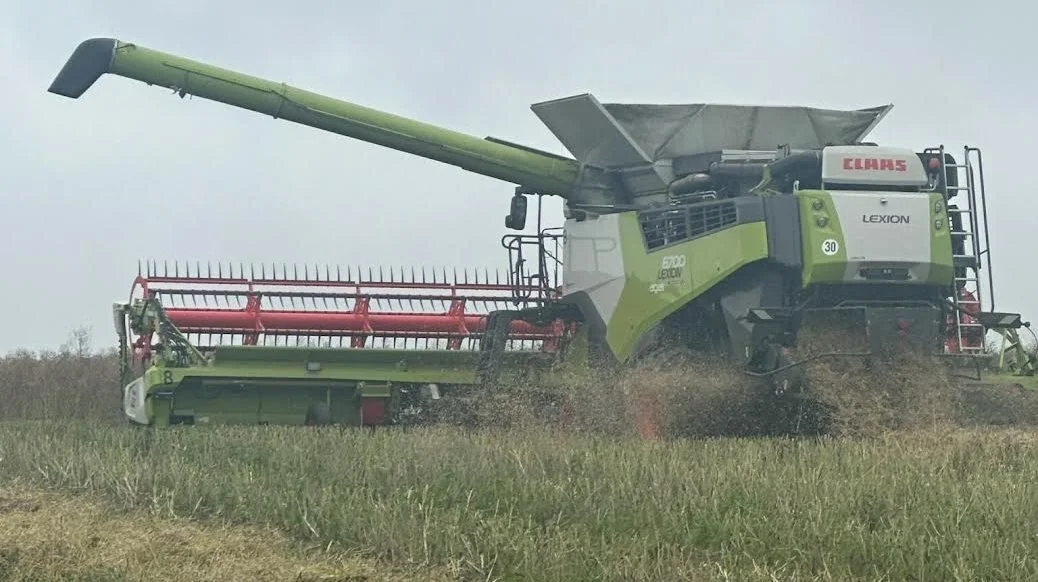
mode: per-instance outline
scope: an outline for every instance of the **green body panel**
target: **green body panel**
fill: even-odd
[[[848,240],[846,229],[842,224],[842,220],[858,220],[857,216],[842,216],[837,212],[834,197],[841,194],[822,190],[802,190],[797,192],[802,226],[802,248],[804,260],[801,284],[805,287],[817,283],[839,283],[848,281],[848,248],[859,241]],[[911,234],[929,247],[929,254],[919,260],[927,264],[925,275],[912,284],[952,285],[954,277],[951,240],[942,194],[935,192],[928,196],[928,209],[925,224],[912,224]],[[823,253],[823,246],[827,240],[837,241],[838,248],[834,254]],[[874,192],[876,198],[900,196],[897,192]],[[929,231],[926,237],[916,236],[923,227]],[[915,246],[916,240],[904,242],[906,247]],[[939,227],[936,219],[942,220]],[[822,208],[815,208],[820,203]],[[907,247],[906,251],[914,251]]]
[[[194,424],[303,424],[309,407],[314,403],[323,402],[329,404],[332,421],[347,424],[359,424],[359,397],[381,397],[377,394],[366,394],[361,386],[328,383],[315,383],[310,385],[283,381],[268,383],[247,376],[245,381],[212,382],[202,382],[198,379],[189,380],[175,388],[171,395],[155,390],[164,386],[153,386],[146,404],[146,413],[155,425],[170,424],[170,416],[190,417]]]
[[[188,381],[177,387],[170,402],[172,415],[193,416],[196,423],[220,424],[224,423],[245,424],[269,423],[274,424],[298,424],[304,419],[308,408],[313,402],[327,402],[331,407],[332,417],[337,421],[355,424],[357,419],[357,395],[371,396],[351,385],[327,383],[310,383],[278,381],[274,383],[268,383],[248,377],[244,382],[233,380],[224,382]]]
[[[217,348],[209,365],[182,367],[154,365],[143,374],[144,390],[149,395],[145,407],[147,416],[157,424],[169,423],[169,415],[194,416],[196,421],[209,424],[244,423],[299,424],[305,416],[308,407],[315,402],[326,402],[330,406],[333,422],[358,423],[359,398],[388,398],[392,396],[391,383],[418,384],[471,385],[479,383],[478,352],[445,350],[392,350],[234,346]],[[553,361],[552,356],[536,352],[504,352],[502,366],[505,376],[537,372]],[[308,371],[307,364],[320,364],[320,370]],[[171,397],[155,398],[160,393],[172,393]]]
[[[148,385],[178,384],[186,378],[201,377],[214,379],[247,377],[272,379],[314,381],[381,381],[415,383],[474,384],[479,383],[478,366],[479,353],[475,351],[449,350],[417,350],[342,349],[328,348],[315,349],[284,347],[233,346],[217,348],[212,365],[193,367],[153,367],[145,374]],[[502,359],[506,367],[519,367],[532,370],[542,367],[551,356],[532,352],[503,352]],[[320,364],[320,369],[312,372],[306,370],[307,363]]]
[[[251,375],[275,378],[309,378],[316,379],[389,381],[394,382],[429,382],[459,384],[472,384],[478,382],[477,368],[480,355],[477,351],[455,350],[400,350],[363,348],[353,349],[241,346],[226,346],[215,349],[212,367],[206,367],[207,376],[238,375],[242,369],[248,369]],[[537,352],[521,352],[515,351],[502,354],[503,361],[509,365],[536,366],[535,360],[544,360],[544,354]],[[320,364],[321,370],[314,372],[306,372],[307,363]]]
[[[801,235],[803,258],[802,285],[806,287],[811,284],[821,282],[839,282],[843,280],[847,264],[846,243],[840,223],[840,217],[834,209],[833,201],[829,192],[818,190],[801,190],[796,193],[799,203],[802,231]],[[828,256],[822,252],[823,242],[830,239],[836,240],[839,246],[835,254]],[[819,226],[818,220],[826,221],[823,226]],[[815,205],[820,202],[822,207],[816,210]]]
[[[619,219],[621,245],[625,269],[625,285],[616,309],[607,324],[607,342],[614,353],[620,360],[626,360],[631,354],[640,337],[652,326],[723,281],[737,270],[751,263],[768,257],[767,230],[764,222],[752,222],[731,227],[647,253],[636,212],[622,213]],[[661,267],[664,257],[683,256],[684,264],[681,268],[664,273]]]
[[[495,142],[325,96],[291,86],[112,39],[91,39],[81,44],[52,85],[51,92],[71,97],[79,97],[101,74],[109,73],[250,110],[461,167],[467,170],[524,186],[545,194],[567,195],[577,182],[580,167],[575,160],[551,154]]]
[[[952,243],[950,231],[951,227],[947,212],[947,203],[942,194],[935,192],[930,195],[930,204],[931,254],[931,270],[928,282],[951,287],[954,283],[954,264]]]

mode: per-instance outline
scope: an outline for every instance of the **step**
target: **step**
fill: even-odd
[[[978,265],[978,261],[976,257],[971,255],[957,255],[953,257],[953,266],[957,268],[976,268]]]

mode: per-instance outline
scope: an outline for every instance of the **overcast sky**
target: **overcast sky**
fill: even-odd
[[[815,2],[677,2],[625,3],[528,0],[521,2],[202,2],[2,1],[0,64],[6,78],[0,100],[7,135],[2,140],[0,261],[8,278],[0,288],[0,351],[57,347],[77,325],[91,328],[95,347],[115,343],[109,305],[126,298],[140,259],[293,262],[351,265],[507,266],[499,241],[512,185],[448,166],[201,99],[183,99],[134,81],[106,75],[79,101],[48,94],[46,88],[77,44],[88,37],[107,36],[298,86],[473,134],[491,135],[565,153],[528,107],[534,102],[591,91],[603,102],[789,104],[852,109],[894,103],[896,107],[871,136],[882,143],[912,147],[977,145],[985,152],[998,306],[1038,320],[1035,161],[1038,50],[1032,37],[1036,11],[1031,3]]]

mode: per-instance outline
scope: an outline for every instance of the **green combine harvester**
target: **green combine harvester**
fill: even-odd
[[[458,390],[508,381],[549,382],[560,369],[619,369],[667,349],[723,357],[782,397],[800,390],[806,379],[791,350],[810,325],[854,324],[863,338],[861,350],[811,356],[881,358],[905,346],[954,359],[983,362],[976,369],[1007,368],[1006,353],[1017,358],[1003,377],[1034,375],[1034,364],[1019,345],[1020,314],[995,312],[980,150],[966,146],[958,162],[942,145],[918,152],[864,141],[892,106],[847,111],[794,106],[604,104],[588,93],[535,104],[531,109],[573,155],[572,159],[489,137],[482,139],[114,39],[96,38],[80,43],[48,91],[77,99],[105,72],[216,101],[461,167],[515,185],[505,226],[520,233],[526,229],[528,198],[537,200],[537,232],[504,236],[510,266],[506,274],[342,268],[157,264],[140,269],[128,302],[115,305],[115,317],[124,359],[124,410],[131,422],[148,425],[223,423],[390,424]],[[564,228],[543,228],[540,202],[544,195],[565,199]],[[997,352],[985,348],[989,330],[1014,342]]]

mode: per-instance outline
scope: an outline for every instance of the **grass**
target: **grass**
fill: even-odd
[[[89,352],[81,337],[56,353],[17,353],[0,360],[0,468],[0,579],[124,580],[145,578],[351,580],[413,579],[500,580],[1025,580],[1038,578],[1037,506],[1038,398],[1027,390],[954,389],[948,378],[929,371],[914,376],[827,363],[814,366],[819,398],[833,408],[833,436],[814,438],[715,437],[754,433],[761,409],[739,377],[703,363],[654,362],[612,387],[574,383],[575,425],[564,431],[541,427],[506,399],[481,412],[510,421],[508,430],[467,430],[447,427],[369,431],[280,427],[188,427],[157,431],[127,427],[118,414],[114,356]],[[665,436],[692,435],[694,439],[637,439],[630,407],[649,395],[663,405]]]
[[[1038,575],[1038,550],[1032,526],[1038,519],[1038,437],[1029,432],[953,429],[858,440],[719,439],[673,442],[566,435],[530,430],[518,435],[439,430],[364,432],[281,427],[155,431],[75,423],[0,423],[0,479],[27,486],[90,494],[117,508],[172,518],[211,519],[276,527],[299,539],[397,567],[439,567],[460,579],[644,580],[675,579],[817,579],[868,580],[1035,579]]]

